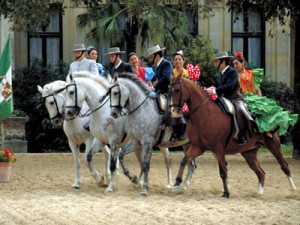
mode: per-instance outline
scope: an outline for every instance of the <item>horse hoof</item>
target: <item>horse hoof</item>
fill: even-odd
[[[72,186],[73,189],[79,189],[80,187],[81,186],[77,183],[74,183]]]
[[[141,196],[148,196],[148,194],[146,190],[142,190],[140,193]]]
[[[185,193],[186,192],[188,191],[188,187],[184,186],[183,185],[182,189]]]
[[[179,186],[174,186],[172,189],[173,192],[176,193],[183,193],[183,191],[181,187]]]
[[[112,193],[113,191],[114,190],[110,187],[108,187],[107,189],[106,187],[105,193]]]
[[[229,193],[222,193],[224,194],[220,197],[225,198],[229,198]]]
[[[168,189],[172,189],[173,185],[171,184],[169,184],[165,187]]]
[[[100,179],[102,180],[98,181],[97,186],[101,188],[103,187],[107,187],[107,185],[105,183],[104,179]]]
[[[135,175],[131,181],[133,182],[131,183],[138,184],[139,181],[137,177]]]

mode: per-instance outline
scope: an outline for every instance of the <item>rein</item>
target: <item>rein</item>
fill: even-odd
[[[53,97],[55,105],[57,112],[57,114],[53,117],[50,118],[50,120],[52,120],[56,118],[60,118],[64,119],[64,114],[60,113],[59,110],[57,102],[55,95],[59,94],[60,93],[66,89],[66,87],[59,89],[48,95],[44,97],[43,98],[43,102],[45,102],[46,98],[50,97],[51,96]]]
[[[182,84],[181,80],[176,82],[175,82],[170,86],[174,86],[174,84],[180,84],[180,94],[179,101],[177,105],[174,104],[169,106],[170,107],[174,106],[180,108],[181,110],[182,106],[181,108],[182,102]],[[208,102],[209,98],[208,96],[204,101],[200,103],[197,107],[190,112],[188,113],[186,113],[186,117],[189,117],[194,113]],[[172,93],[172,88],[170,88],[168,95],[169,96],[171,97]]]
[[[81,118],[90,116],[91,114],[103,107],[108,100],[108,98],[103,104],[104,99],[109,95],[109,91],[107,91],[105,95],[101,97],[99,101],[100,105],[100,106],[95,109],[91,111],[90,108],[86,113],[82,114],[80,111],[81,109],[78,105],[78,98],[77,89],[77,85],[75,81],[74,79],[74,84],[70,84],[65,87],[68,88],[70,86],[74,86],[75,88],[75,105],[73,106],[66,106],[66,108],[74,108],[78,110],[79,112],[79,117],[81,117]],[[75,119],[76,118],[73,118],[69,120]]]
[[[189,117],[194,113],[200,108],[206,104],[208,102],[209,98],[208,96],[207,98],[194,109],[193,108],[192,112],[187,113],[187,115],[185,116]]]
[[[110,106],[111,108],[114,107],[119,109],[120,111],[120,115],[122,116],[126,116],[131,114],[138,110],[145,102],[149,97],[149,95],[146,96],[146,97],[136,108],[129,112],[124,112],[122,111],[123,107],[121,105],[121,95],[120,86],[118,82],[115,85],[111,86],[109,92],[111,96],[111,92],[112,88],[117,87],[118,87],[119,96],[118,105],[112,105],[111,101],[111,97],[110,100]]]
[[[86,113],[82,114],[80,112],[79,116],[82,117],[87,117],[91,115],[93,113],[101,108],[105,105],[109,98],[108,97],[106,101],[103,100],[109,95],[109,92],[108,92],[103,96],[101,97],[99,101],[100,105],[100,106],[93,110],[91,112],[90,108]]]

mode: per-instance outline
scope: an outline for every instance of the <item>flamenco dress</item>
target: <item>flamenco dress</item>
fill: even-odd
[[[263,133],[274,129],[278,127],[280,129],[277,131],[280,136],[285,134],[288,130],[289,126],[294,126],[298,119],[298,114],[292,114],[288,111],[283,109],[282,107],[277,104],[275,100],[268,98],[264,96],[259,96],[255,94],[255,90],[259,89],[260,84],[264,78],[264,73],[263,69],[255,69],[253,70],[246,70],[245,75],[247,76],[240,77],[240,85],[245,98],[247,103],[247,107],[251,113],[254,118],[259,130],[259,132]]]

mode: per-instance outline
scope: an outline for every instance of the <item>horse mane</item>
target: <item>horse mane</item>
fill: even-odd
[[[54,81],[45,85],[44,84],[43,90],[43,94],[42,96],[44,97],[51,94],[56,91],[57,91],[66,87],[66,83],[65,81],[57,80],[55,81]]]
[[[73,72],[70,74],[74,77],[72,78],[87,78],[92,80],[106,88],[108,91],[109,87],[109,82],[103,77],[99,75],[99,76],[91,74],[90,72],[84,71],[81,71],[77,72]],[[69,76],[68,74],[67,78],[67,80]]]
[[[121,78],[129,79],[130,80],[138,85],[146,95],[150,92],[148,88],[147,84],[144,83],[141,79],[136,76],[136,74],[127,72],[123,73],[120,73],[118,77]]]

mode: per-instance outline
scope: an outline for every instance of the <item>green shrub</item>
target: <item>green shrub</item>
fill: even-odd
[[[211,40],[207,38],[209,37],[198,35],[196,37],[192,39],[190,43],[183,49],[185,56],[185,60],[186,64],[190,63],[194,65],[199,65],[201,69],[201,75],[199,80],[202,86],[206,86],[207,87],[212,85],[217,86],[218,72],[218,71],[214,66],[212,62],[212,60],[216,51],[213,47]]]
[[[54,150],[64,150],[69,149],[66,137],[62,129],[53,129],[49,117],[48,113],[43,103],[42,95],[37,91],[37,85],[43,86],[46,84],[56,80],[64,80],[68,72],[68,65],[60,61],[57,65],[44,67],[43,68],[42,61],[36,60],[30,67],[24,67],[13,72],[13,84],[14,108],[18,111],[23,111],[29,116],[29,120],[26,124],[26,136],[28,143],[28,152],[42,152]]]

